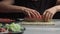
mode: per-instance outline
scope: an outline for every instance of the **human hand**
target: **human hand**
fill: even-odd
[[[48,9],[43,13],[44,19],[44,21],[48,21],[52,19],[54,15],[57,11],[56,7],[51,7],[53,8]]]
[[[27,12],[27,17],[25,18],[32,20],[36,20],[34,19],[39,20],[41,19],[41,16],[39,12],[35,10],[27,8],[26,10],[25,8],[25,15]]]

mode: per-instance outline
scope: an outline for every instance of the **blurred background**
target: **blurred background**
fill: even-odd
[[[41,16],[45,10],[44,10],[49,8],[55,6],[56,3],[56,1],[54,3],[53,0],[48,0],[48,1],[47,0],[38,0],[41,1],[41,3],[36,5],[35,7],[33,5],[30,5],[32,8],[34,8],[35,10],[36,6],[42,6],[38,8],[38,7],[37,7],[38,9],[36,9],[38,11],[41,13]],[[24,13],[0,13],[0,18],[4,17],[3,18],[11,18],[11,19],[16,19],[16,18],[24,18],[26,16]],[[20,3],[23,3],[21,4],[22,7],[22,4],[26,5],[26,2],[25,1],[28,1],[26,0],[24,1],[24,0],[15,0],[15,3],[13,5],[17,5],[20,6]],[[58,12],[54,15],[53,19],[60,19],[60,12]],[[31,4],[31,3],[27,2],[27,4]],[[37,1],[36,3],[38,3]],[[47,4],[47,3],[49,3],[49,4]],[[50,1],[48,2],[48,1]],[[46,3],[44,4],[44,3]],[[49,4],[51,4],[49,5]],[[46,6],[46,5],[48,5]],[[52,6],[52,5],[54,5]],[[23,1],[23,2],[22,1]],[[42,2],[43,1],[43,2]],[[25,3],[24,3],[25,2]],[[42,5],[41,5],[42,4]],[[46,5],[45,4],[46,4]],[[28,7],[28,6],[27,6]],[[30,8],[30,7],[29,7]]]

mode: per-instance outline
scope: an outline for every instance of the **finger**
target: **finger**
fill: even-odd
[[[34,13],[34,18],[37,18],[37,16],[35,12],[36,11],[32,11],[33,15]]]
[[[47,12],[46,10],[43,14],[43,18],[45,21],[46,12]]]
[[[27,18],[31,18],[31,16],[30,12],[27,12],[28,15]]]
[[[38,15],[38,19],[41,18],[41,17],[40,13],[36,11],[37,15]]]
[[[28,12],[29,18],[31,18],[31,14],[29,13]]]
[[[36,11],[32,11],[34,14],[37,20],[39,17],[39,16]]]
[[[36,18],[34,13],[31,11],[30,13],[32,18]]]
[[[50,12],[48,20],[49,22],[52,18],[52,14]]]
[[[48,21],[49,16],[48,18],[49,15],[49,12],[48,11],[46,12],[45,21]]]
[[[47,11],[46,10],[43,14],[45,17],[45,15]]]
[[[49,21],[51,16],[51,13],[49,11],[48,14],[47,21]]]
[[[54,15],[54,14],[51,13],[50,19],[52,19]]]
[[[44,14],[44,20],[46,21],[47,18],[46,17],[48,13],[46,12],[48,12],[47,10]]]

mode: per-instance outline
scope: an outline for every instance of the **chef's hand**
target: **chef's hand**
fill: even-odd
[[[46,21],[48,21],[52,19],[54,15],[57,11],[56,7],[51,7],[53,8],[47,9],[43,14],[45,22]]]
[[[27,12],[27,17],[25,18],[31,19],[35,19],[39,20],[41,16],[39,12],[35,10],[27,8],[26,10],[25,8],[25,15]]]

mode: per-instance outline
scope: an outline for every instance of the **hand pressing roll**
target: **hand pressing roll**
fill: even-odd
[[[57,11],[57,8],[55,7],[51,7],[53,8],[50,8],[46,10],[45,11],[43,14],[45,22],[46,21],[50,21],[53,17]]]
[[[0,22],[8,23],[12,22],[16,21],[14,20],[4,18],[0,18]]]

